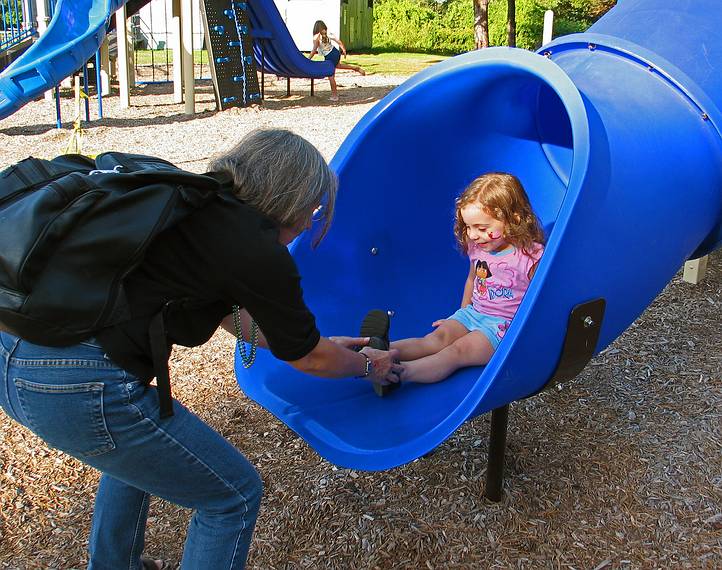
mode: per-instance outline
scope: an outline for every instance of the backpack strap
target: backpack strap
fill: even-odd
[[[94,168],[94,160],[81,155],[63,155],[52,160],[46,160],[29,157],[11,166],[0,172],[0,204],[7,204],[18,198],[68,174],[74,172],[87,173]]]
[[[160,414],[160,418],[164,419],[173,415],[173,407],[168,361],[169,353],[168,355],[167,341],[164,320],[164,315],[168,304],[166,304],[161,311],[154,316],[150,322],[149,331],[150,341],[154,370],[156,378],[159,398]]]
[[[181,171],[178,167],[163,159],[146,155],[135,154],[111,151],[99,154],[95,159],[96,168],[100,170],[113,170],[117,172],[127,173],[141,171],[156,171],[160,170],[165,171],[169,170],[176,171]]]

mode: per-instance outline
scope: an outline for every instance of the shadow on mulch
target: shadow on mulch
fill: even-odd
[[[133,88],[131,95],[131,109],[118,111],[125,116],[108,116],[110,112],[117,113],[119,91],[114,88],[110,95],[103,98],[106,110],[111,103],[112,107],[102,119],[82,120],[82,127],[86,132],[97,127],[129,128],[182,123],[210,117],[218,112],[242,112],[243,108],[235,107],[220,111],[215,108],[215,99],[210,81],[205,85],[196,85],[196,113],[192,115],[185,114],[183,104],[165,100],[173,95],[173,85],[169,83],[140,85]],[[314,97],[310,93],[310,80],[293,80],[290,97],[286,95],[285,80],[279,80],[267,85],[262,105],[252,105],[247,108],[280,111],[308,107],[330,107],[360,105],[367,105],[383,98],[396,85],[370,86],[361,86],[357,84],[347,87],[339,85],[339,101],[333,102],[328,99],[330,94],[326,85],[319,92],[317,79]],[[39,135],[57,129],[55,121],[37,124],[17,126],[0,129],[0,133],[10,136]],[[144,109],[157,109],[162,107],[167,108],[168,113],[154,116],[128,116]],[[72,132],[73,122],[66,114],[63,120],[63,128]],[[91,105],[96,105],[90,115],[97,114],[97,102],[92,98]],[[72,95],[61,95],[61,99],[72,100]],[[132,101],[134,96],[143,98],[141,103]]]

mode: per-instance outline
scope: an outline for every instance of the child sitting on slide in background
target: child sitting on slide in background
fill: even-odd
[[[499,344],[522,300],[542,254],[544,236],[538,219],[532,210],[527,194],[516,176],[504,173],[489,173],[475,179],[456,201],[455,224],[454,231],[460,248],[469,256],[470,266],[465,285],[460,309],[447,318],[436,321],[431,325],[437,328],[422,338],[409,338],[390,343],[390,348],[398,350],[400,363],[395,369],[400,380],[425,383],[437,382],[446,378],[459,368],[486,364]],[[372,344],[377,348],[388,347],[389,318],[384,311],[374,310],[367,315],[362,326],[361,336],[377,336]],[[375,388],[379,396],[388,391],[388,386]]]
[[[320,53],[325,59],[334,63],[335,68],[348,69],[355,71],[361,75],[365,75],[365,71],[360,67],[350,64],[340,63],[341,53],[346,57],[346,50],[342,41],[329,34],[326,25],[323,21],[319,20],[315,22],[313,29],[313,48],[308,58],[312,59],[316,53]],[[337,86],[334,75],[329,77],[331,88],[331,101],[338,101]],[[334,46],[332,41],[339,45],[341,52]]]

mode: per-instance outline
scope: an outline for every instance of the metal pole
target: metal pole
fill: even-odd
[[[155,82],[155,61],[154,52],[157,47],[157,43],[154,36],[153,15],[152,5],[149,9],[150,17],[149,15],[150,27],[150,41],[148,47],[151,53],[151,63],[152,77],[152,81]]]
[[[553,29],[554,13],[551,9],[544,12],[543,28],[543,32],[542,45],[546,45],[547,43],[551,42],[553,33]]]
[[[33,0],[25,0],[24,4],[25,4],[27,11],[27,16],[24,20],[25,28],[26,30],[30,30],[34,28],[37,28],[37,24],[34,11]]]
[[[61,116],[60,95],[60,89],[58,85],[54,89],[55,94],[56,116],[56,128],[62,128]]]
[[[86,122],[90,122],[89,97],[89,80],[87,63],[83,65],[83,89],[85,96],[85,112]]]
[[[14,0],[14,6],[15,22],[13,23],[11,19],[11,23],[12,37],[13,39],[17,38],[20,34],[20,11],[18,7],[18,3],[17,0]],[[12,19],[12,8],[11,10],[11,17]]]
[[[173,66],[174,103],[183,103],[183,76],[182,74],[183,66],[181,22],[181,4],[180,0],[173,0],[172,5],[172,34]]]
[[[126,9],[125,3],[115,12],[117,39],[117,56],[118,78],[120,90],[120,109],[129,108],[130,104],[130,90],[129,63],[129,56],[127,32]]]
[[[36,9],[37,27],[38,35],[41,36],[47,28],[50,20],[48,11],[46,7],[45,0],[38,0]],[[49,90],[44,93],[44,99],[47,101],[51,101],[53,97],[52,90]]]
[[[504,459],[508,421],[509,403],[504,406],[493,410],[491,421],[489,443],[488,462],[485,495],[488,499],[495,502],[500,502],[502,495],[503,476],[504,468]]]
[[[265,60],[264,43],[264,39],[259,39],[260,50],[261,54],[261,63],[260,61],[261,69],[261,99],[264,100],[265,96]]]
[[[98,111],[99,119],[103,119],[102,96],[103,87],[102,83],[101,62],[101,49],[97,49],[95,57],[96,84],[98,103]]]
[[[111,94],[110,85],[110,79],[111,73],[109,53],[109,42],[107,34],[99,50],[100,66],[100,88],[103,96],[107,96]]]
[[[170,73],[169,50],[170,50],[168,38],[169,34],[169,25],[168,12],[167,8],[168,6],[168,2],[164,2],[164,43],[165,65],[165,72],[166,80],[170,81]]]
[[[182,69],[184,92],[184,113],[190,115],[195,114],[194,66],[193,49],[192,5],[191,0],[182,0],[181,5],[182,51]]]

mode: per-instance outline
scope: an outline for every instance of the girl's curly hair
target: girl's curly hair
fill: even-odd
[[[504,223],[504,239],[528,255],[532,252],[534,243],[544,243],[544,235],[540,222],[533,211],[528,197],[519,180],[509,173],[492,172],[476,177],[456,200],[454,231],[460,250],[468,252],[467,228],[461,215],[461,210],[469,205],[476,204],[490,216]]]

